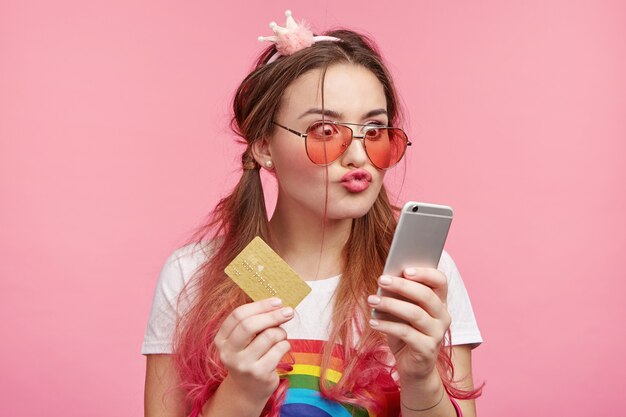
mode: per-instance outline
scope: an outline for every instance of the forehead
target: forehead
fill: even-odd
[[[303,113],[312,108],[322,108],[322,80],[324,89],[324,108],[340,113],[347,118],[359,117],[374,109],[387,108],[386,98],[384,88],[373,72],[362,66],[348,63],[331,65],[323,76],[321,68],[309,71],[294,80],[286,89],[281,100],[280,115],[290,119],[297,118]]]

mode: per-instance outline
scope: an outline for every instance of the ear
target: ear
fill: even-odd
[[[268,140],[264,138],[254,141],[251,147],[252,154],[257,163],[262,167],[267,168],[267,162],[272,160],[271,152]]]

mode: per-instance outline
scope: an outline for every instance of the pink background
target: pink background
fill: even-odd
[[[341,24],[370,33],[376,39],[391,67],[410,117],[406,127],[414,141],[399,198],[448,203],[457,210],[448,246],[463,274],[486,342],[475,351],[475,379],[488,383],[477,407],[481,416],[624,415],[616,393],[624,388],[624,308],[626,229],[626,4],[618,1],[410,1],[379,5],[353,1],[291,2],[279,1],[176,2],[172,1],[0,1],[0,275],[1,279],[0,416],[134,416],[142,414],[145,359],[139,352],[157,275],[165,259],[236,180],[239,149],[228,129],[229,100],[261,48],[255,37],[269,34],[268,21],[283,23],[283,11],[289,7],[320,31]],[[388,180],[397,191],[404,172],[400,168]]]

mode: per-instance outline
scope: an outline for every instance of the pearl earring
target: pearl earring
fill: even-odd
[[[271,160],[267,160],[265,163],[266,168],[271,169],[273,166],[273,162]]]

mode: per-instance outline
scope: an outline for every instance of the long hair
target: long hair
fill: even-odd
[[[271,241],[259,169],[252,155],[251,146],[257,141],[271,136],[273,126],[271,122],[278,111],[283,92],[293,81],[306,72],[317,69],[324,71],[331,65],[341,63],[359,65],[371,71],[384,87],[390,124],[399,125],[400,117],[397,94],[389,73],[375,45],[366,37],[349,30],[334,30],[325,34],[339,38],[340,42],[319,42],[292,55],[282,57],[270,64],[266,63],[277,50],[272,45],[260,55],[251,73],[243,80],[234,97],[232,128],[246,146],[241,158],[243,173],[233,192],[218,203],[206,223],[196,231],[191,240],[200,245],[210,242],[207,258],[184,290],[194,294],[192,304],[177,320],[174,339],[174,361],[191,417],[197,416],[205,403],[214,393],[226,376],[226,370],[220,361],[214,338],[222,322],[237,307],[250,300],[224,273],[224,269],[255,236]],[[391,376],[393,368],[383,335],[366,325],[370,310],[365,302],[367,295],[376,292],[377,277],[381,274],[395,228],[398,209],[391,206],[384,186],[369,212],[353,221],[350,235],[344,249],[344,270],[333,300],[334,305],[330,335],[322,354],[320,389],[325,398],[379,411],[383,406],[381,398],[388,392],[398,391],[398,387]],[[458,398],[472,398],[478,395],[477,390],[467,392],[454,389],[450,348],[441,347],[437,366],[448,392]],[[343,377],[333,385],[325,378],[333,351],[339,345],[343,361]],[[281,380],[278,388],[266,404],[263,416],[277,416],[287,388],[287,380]]]

